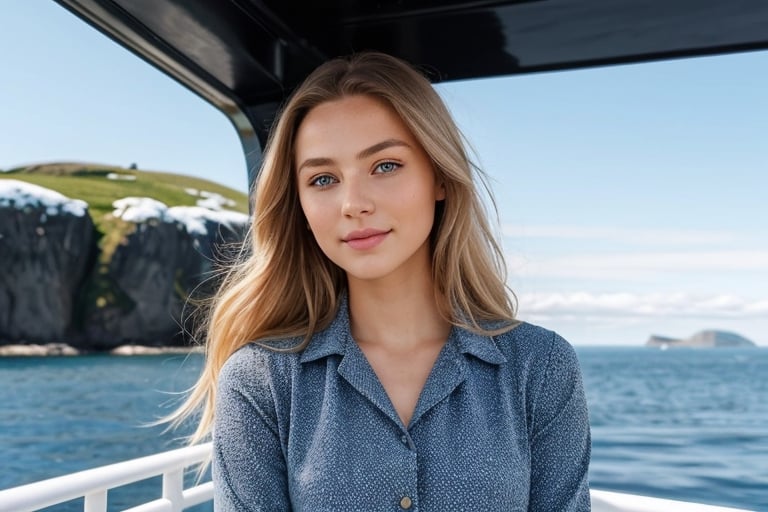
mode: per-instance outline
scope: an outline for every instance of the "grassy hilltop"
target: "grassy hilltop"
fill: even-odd
[[[83,200],[89,204],[89,210],[95,223],[99,225],[104,215],[113,212],[112,203],[117,199],[132,196],[153,198],[164,203],[168,206],[194,206],[200,198],[190,194],[186,189],[192,189],[214,193],[234,201],[236,205],[223,208],[248,214],[248,199],[246,194],[208,180],[177,174],[147,171],[106,165],[75,163],[51,163],[23,167],[0,173],[0,179],[6,178],[23,181],[54,190],[70,198]]]

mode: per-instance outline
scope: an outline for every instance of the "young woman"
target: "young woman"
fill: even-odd
[[[202,410],[197,440],[213,432],[215,503],[217,511],[451,511],[582,511],[590,508],[587,474],[590,452],[589,424],[577,359],[570,345],[550,331],[514,320],[514,304],[505,285],[504,261],[492,234],[476,189],[477,177],[466,155],[460,135],[442,101],[426,79],[402,61],[382,54],[368,53],[326,63],[309,76],[286,103],[267,146],[256,188],[248,254],[231,270],[216,297],[208,327],[205,371],[178,417]]]

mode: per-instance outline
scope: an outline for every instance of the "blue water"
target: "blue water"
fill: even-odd
[[[590,477],[593,488],[768,511],[768,349],[662,350],[640,348],[577,348],[584,376],[592,426],[593,453]],[[192,385],[201,367],[201,356],[165,356],[141,357],[94,356],[71,358],[0,358],[0,422],[0,489],[182,446],[178,433],[163,433],[162,428],[144,426],[172,408],[174,395]],[[160,480],[155,478],[110,494],[110,510],[119,510],[160,496]],[[47,509],[68,512],[82,509],[82,500]],[[211,510],[208,505],[195,510]]]
[[[49,358],[0,358],[0,455],[0,489],[165,451],[183,446],[182,436],[190,432],[190,428],[168,433],[164,427],[149,425],[172,410],[182,392],[193,384],[200,371],[202,360],[201,356],[166,355],[162,356],[92,356]],[[156,477],[109,493],[109,511],[121,510],[161,497],[161,478]],[[50,507],[46,511],[74,512],[83,510],[83,499],[58,506]],[[212,506],[194,507],[195,512],[211,511]]]
[[[593,453],[590,475],[591,487],[758,510],[768,511],[768,349],[675,349],[666,351],[642,348],[583,348],[578,351],[584,377],[592,427]]]

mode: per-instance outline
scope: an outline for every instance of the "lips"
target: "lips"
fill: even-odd
[[[359,250],[366,250],[377,246],[387,237],[390,231],[386,231],[368,228],[368,229],[355,231],[351,232],[344,237],[343,240],[349,247]]]

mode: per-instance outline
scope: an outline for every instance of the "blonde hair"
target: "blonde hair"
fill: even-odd
[[[212,301],[206,329],[206,362],[201,376],[182,406],[168,418],[175,424],[199,412],[199,424],[190,441],[199,442],[209,434],[213,423],[216,380],[223,365],[235,351],[252,341],[292,337],[304,338],[293,350],[300,351],[308,344],[312,334],[326,327],[334,317],[347,282],[344,272],[327,258],[307,230],[307,224],[298,198],[294,157],[296,131],[308,112],[320,104],[353,95],[366,95],[382,100],[394,109],[431,159],[439,181],[445,186],[445,199],[438,204],[431,238],[434,293],[439,312],[449,323],[492,336],[515,326],[515,298],[506,285],[506,270],[503,255],[491,231],[475,179],[485,182],[482,173],[469,162],[460,133],[441,98],[424,76],[402,61],[381,53],[363,53],[344,59],[335,59],[318,67],[289,98],[272,130],[253,194],[252,223],[238,261],[230,267]]]

